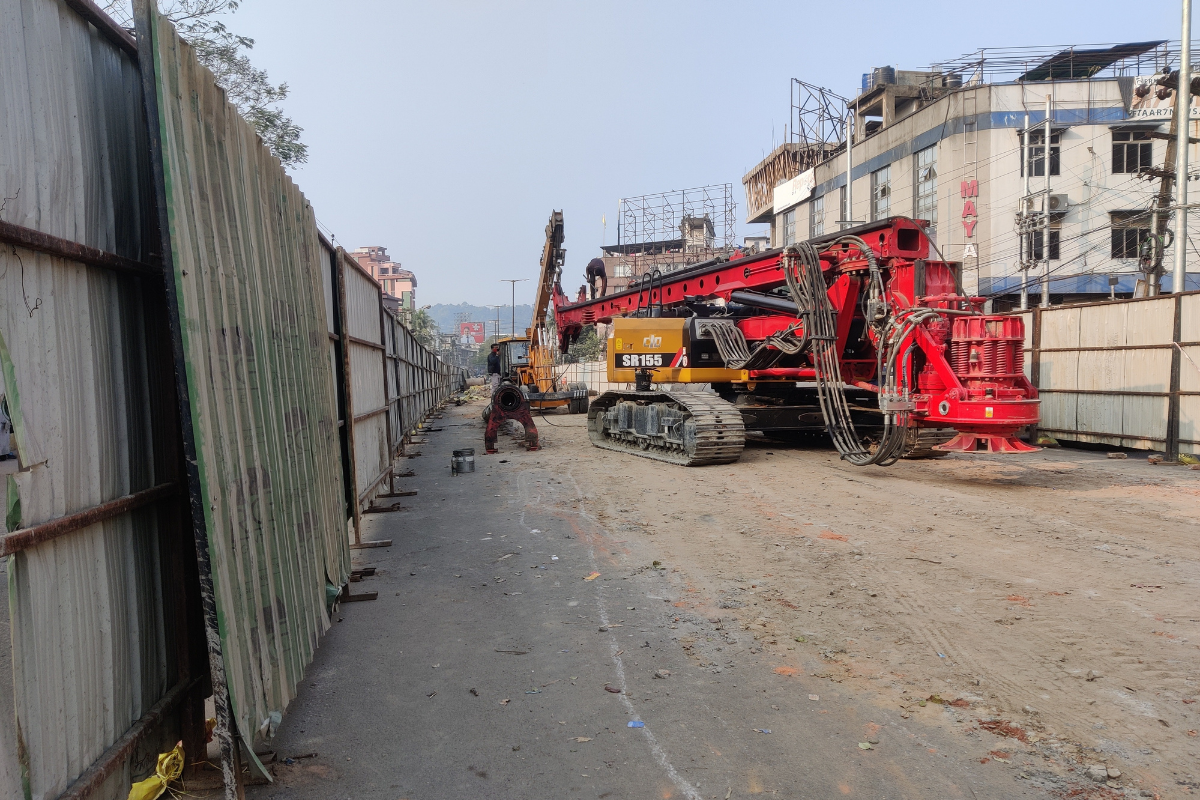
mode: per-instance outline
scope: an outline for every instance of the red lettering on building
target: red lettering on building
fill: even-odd
[[[970,180],[961,181],[960,186],[960,196],[963,198],[978,197],[978,181],[974,179]]]
[[[975,205],[970,199],[965,201],[961,217],[965,218],[969,216],[977,216],[977,213]]]
[[[977,223],[977,220],[964,220],[963,225],[964,223],[965,233],[966,237],[972,237],[973,235],[974,229]]]

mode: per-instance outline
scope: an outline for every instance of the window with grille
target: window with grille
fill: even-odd
[[[1045,177],[1045,134],[1044,129],[1029,130],[1029,151],[1028,164],[1030,177]],[[1050,143],[1050,175],[1060,175],[1060,131],[1052,131]],[[1022,163],[1021,176],[1025,175],[1026,164]]]
[[[824,195],[814,199],[810,205],[810,215],[809,238],[814,238],[823,235],[825,231]]]
[[[937,144],[914,153],[914,218],[927,220],[933,225],[937,225]]]
[[[871,173],[871,217],[872,221],[883,219],[889,215],[890,203],[890,164]]]
[[[1140,172],[1151,167],[1152,152],[1153,148],[1150,132],[1146,131],[1113,131],[1112,136],[1112,172],[1115,174]]]
[[[1041,230],[1024,233],[1022,260],[1035,262],[1043,260],[1045,256],[1043,234]],[[1049,232],[1049,260],[1060,260],[1060,231],[1052,228]]]
[[[1136,259],[1142,242],[1150,236],[1150,213],[1143,211],[1115,211],[1110,213],[1111,229],[1111,257],[1115,259]]]
[[[614,277],[623,278],[627,278],[632,276],[632,266],[627,263],[619,263],[614,266]]]
[[[796,243],[796,210],[794,208],[784,213],[783,218],[783,239],[782,244],[785,246]]]

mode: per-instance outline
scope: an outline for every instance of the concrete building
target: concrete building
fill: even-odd
[[[415,293],[417,282],[414,273],[401,267],[400,263],[391,261],[388,257],[386,248],[381,246],[358,247],[350,254],[383,288],[385,295],[389,295],[392,301],[385,300],[393,312],[398,310],[411,311],[415,308]]]
[[[840,230],[842,221],[866,222],[900,214],[926,220],[945,259],[962,262],[965,291],[992,296],[1002,308],[1017,302],[1022,284],[1028,285],[1032,304],[1038,303],[1044,252],[1041,227],[1042,196],[1046,186],[1045,123],[1047,98],[1051,101],[1049,262],[1052,302],[1132,294],[1140,274],[1139,248],[1150,234],[1152,206],[1166,154],[1173,93],[1154,85],[1153,76],[1173,56],[1159,41],[1088,51],[1043,52],[1029,67],[989,66],[984,57],[955,71],[902,72],[885,68],[865,77],[863,91],[848,104],[858,117],[853,147],[852,209],[846,211],[846,144],[818,143],[819,156],[812,158],[814,145],[794,142],[779,147],[745,176],[749,222],[770,222],[773,247]],[[1169,291],[1173,246],[1165,249],[1163,288]],[[1199,133],[1200,108],[1192,106],[1193,136]],[[1022,159],[1022,137],[1029,126],[1029,158]],[[1189,271],[1187,288],[1200,288],[1200,277]],[[1189,155],[1194,165],[1200,149],[1194,144]]]
[[[609,294],[622,291],[635,285],[657,269],[662,275],[717,257],[727,257],[732,248],[717,246],[713,220],[708,216],[684,216],[678,227],[679,236],[675,238],[602,246],[602,258],[606,267]]]

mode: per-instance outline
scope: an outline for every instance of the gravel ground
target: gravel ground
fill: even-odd
[[[740,797],[759,794],[819,798],[1187,796],[1197,779],[1196,646],[1196,515],[1199,472],[1063,448],[1007,457],[959,456],[861,470],[843,463],[830,450],[751,443],[737,464],[688,470],[589,447],[581,418],[556,414],[537,419],[545,448],[527,454],[512,437],[501,437],[499,455],[484,456],[478,405],[467,405],[437,419],[404,487],[420,490],[401,512],[369,516],[369,538],[393,538],[392,548],[356,551],[356,562],[379,569],[354,590],[379,590],[378,601],[344,605],[279,733],[279,757],[318,753],[314,758],[275,764],[276,783],[250,789],[249,797],[346,798],[521,797]],[[449,477],[449,451],[474,444],[479,455],[475,474]]]

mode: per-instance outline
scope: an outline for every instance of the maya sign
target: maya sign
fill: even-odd
[[[961,216],[966,240],[963,257],[977,256],[977,248],[974,239],[978,216],[976,205],[979,197],[979,185],[976,179],[960,181],[960,194],[963,201],[963,207]]]

